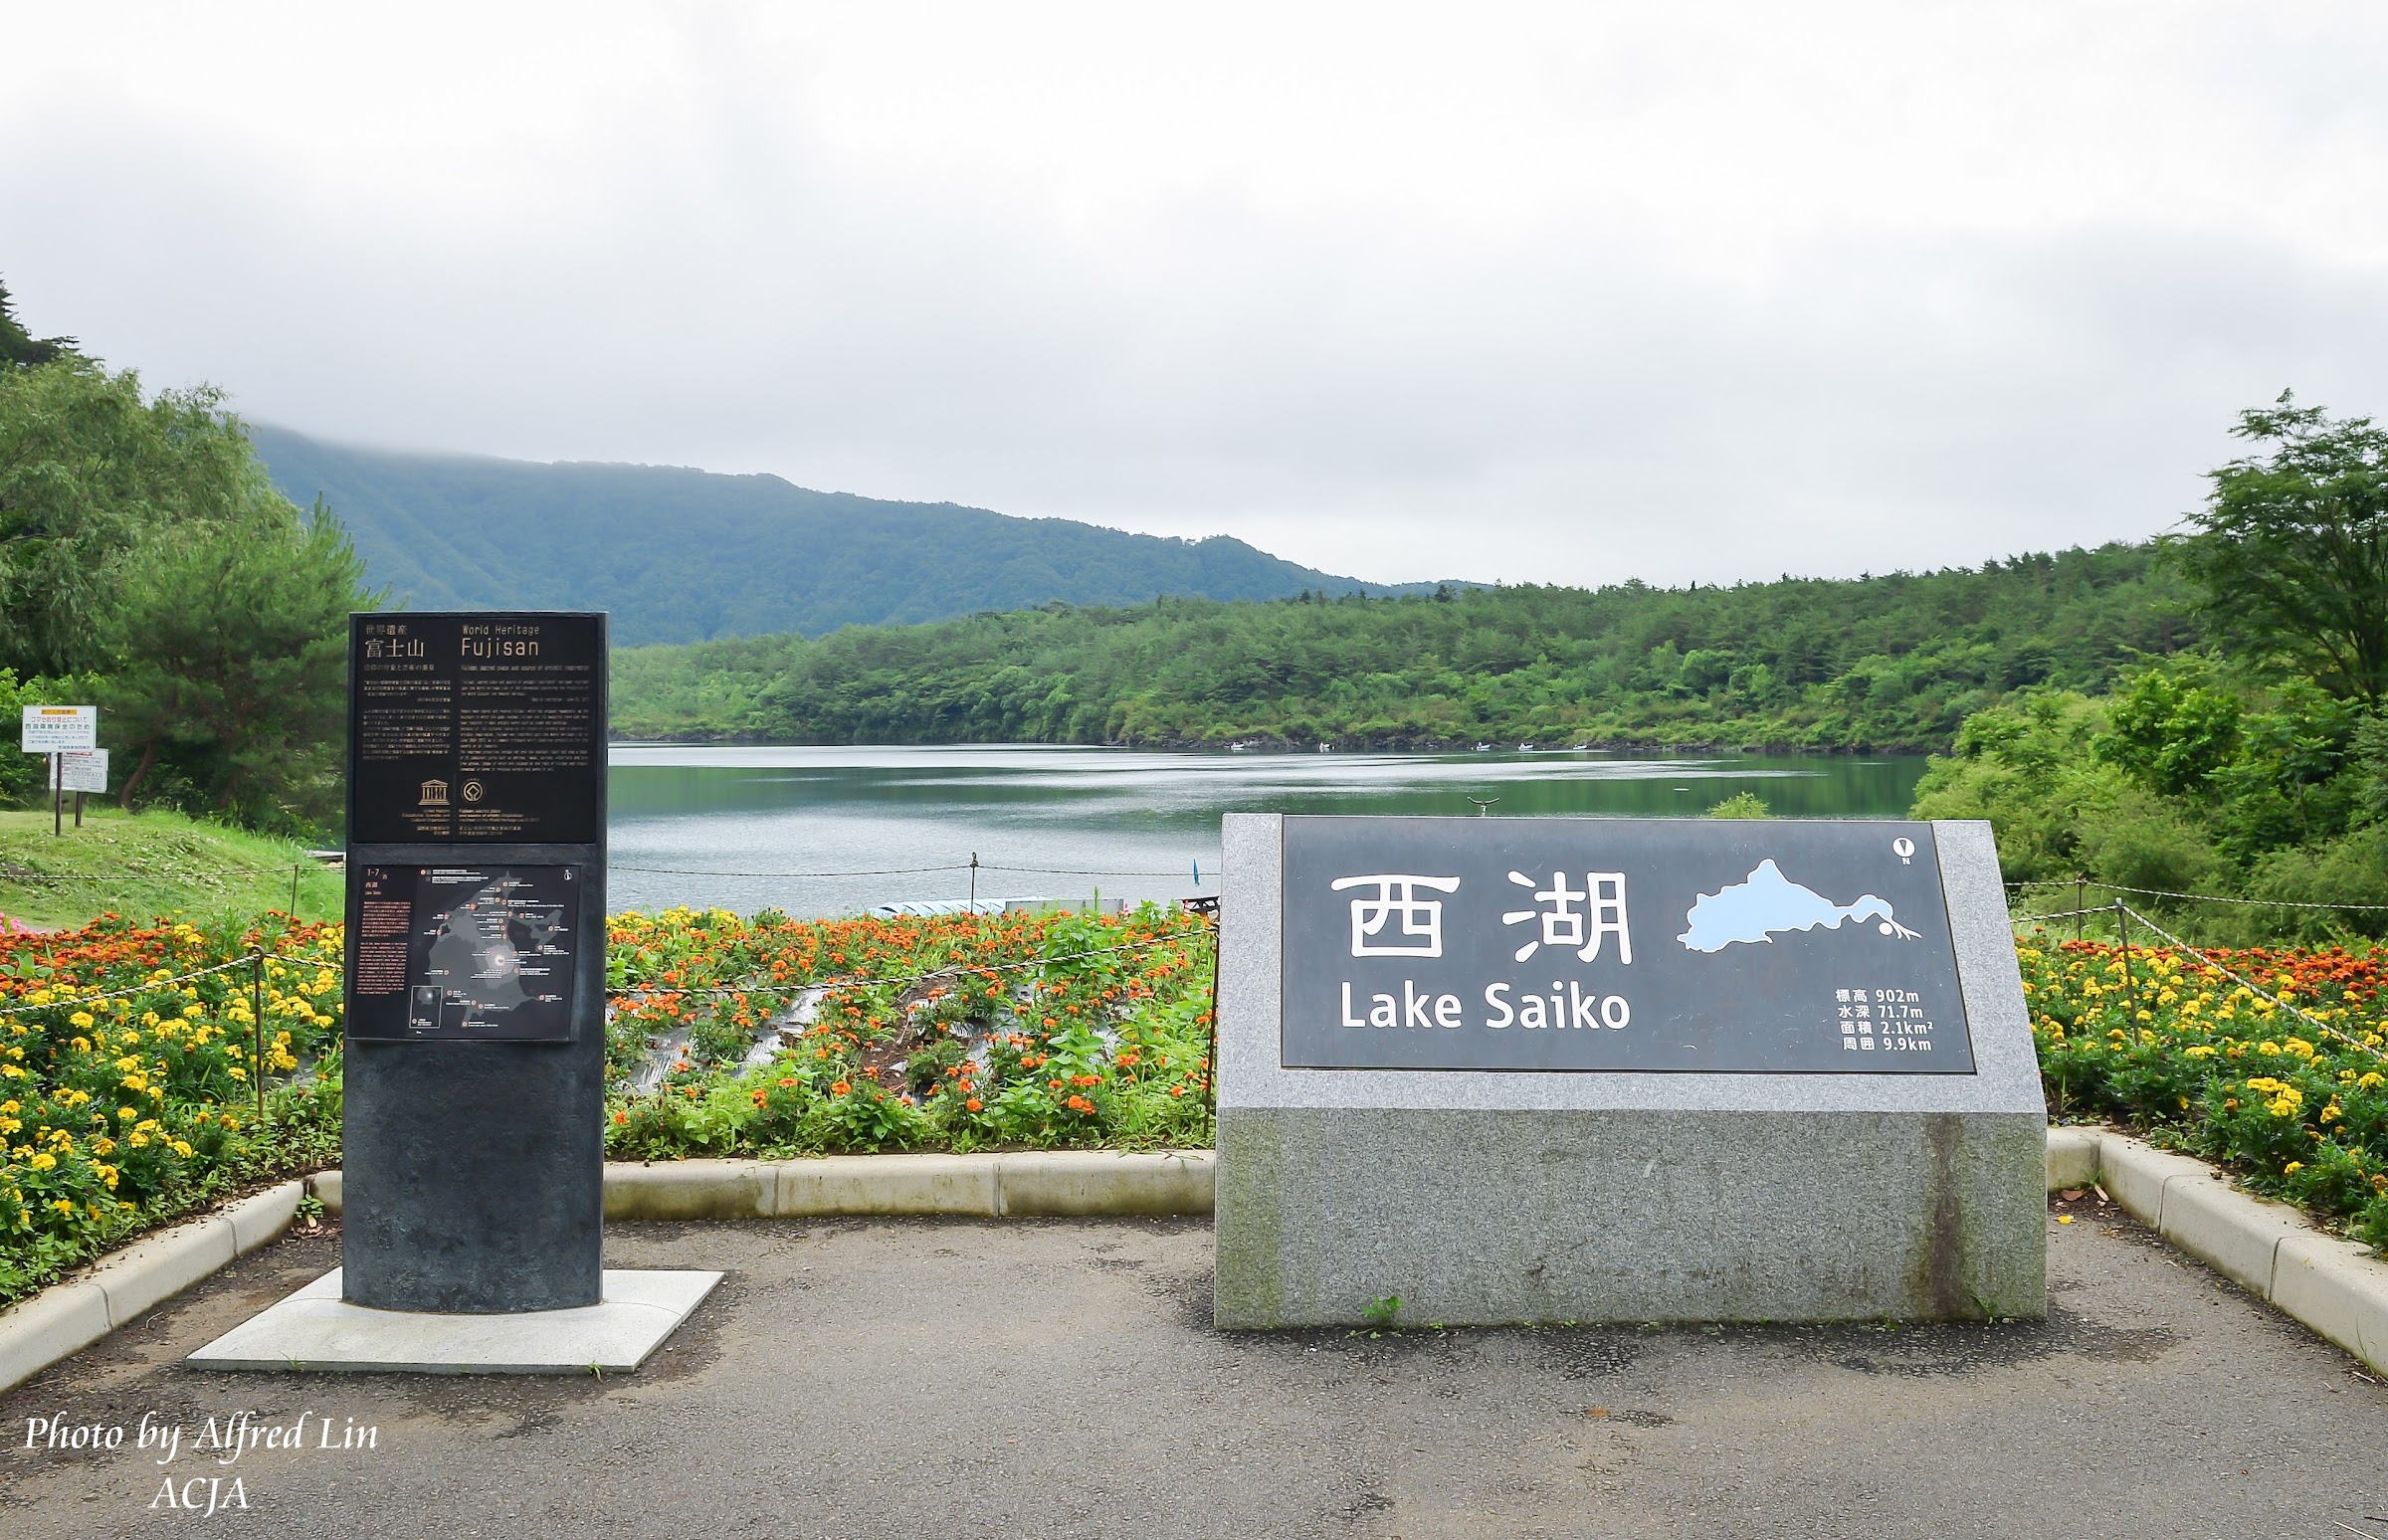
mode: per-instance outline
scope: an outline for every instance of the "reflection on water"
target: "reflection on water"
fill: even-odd
[[[1167,898],[1218,891],[1219,818],[1226,811],[1361,814],[1474,814],[1471,798],[1493,799],[1491,816],[1571,814],[1695,815],[1740,790],[1756,791],[1778,816],[1903,817],[1924,764],[1920,757],[1753,757],[1673,759],[1587,754],[1210,754],[1038,747],[868,748],[624,746],[612,749],[610,902],[614,908],[714,905],[745,911],[772,905],[800,915],[856,912],[878,902],[969,896],[971,857],[978,857],[977,897]]]

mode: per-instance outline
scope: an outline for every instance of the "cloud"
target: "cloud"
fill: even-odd
[[[1598,9],[781,7],[413,11],[404,25],[307,9],[63,9],[18,26],[26,88],[0,104],[0,267],[37,329],[70,331],[155,383],[218,380],[252,416],[330,436],[411,447],[773,471],[801,483],[1178,533],[1232,532],[1302,561],[1373,577],[1685,582],[1925,566],[2153,532],[2194,502],[2235,413],[2289,386],[2340,411],[2388,410],[2388,112],[2366,85],[2388,61],[2388,25],[2369,7],[1750,7]]]

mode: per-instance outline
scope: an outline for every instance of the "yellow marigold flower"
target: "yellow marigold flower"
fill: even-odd
[[[2302,1161],[2290,1161],[2284,1168],[2284,1175],[2292,1175],[2303,1168]]]
[[[87,1030],[95,1026],[95,1019],[89,1012],[79,1011],[71,1015],[69,1019],[70,1025],[80,1030]]]
[[[2359,1088],[2369,1088],[2388,1082],[2388,1076],[2384,1076],[2376,1071],[2369,1071],[2360,1076],[2356,1083]]]
[[[33,1155],[28,1162],[30,1168],[38,1171],[54,1169],[57,1163],[56,1158],[48,1152],[38,1152]]]

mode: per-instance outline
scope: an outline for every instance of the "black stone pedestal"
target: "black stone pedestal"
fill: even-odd
[[[602,847],[492,847],[472,853],[475,863],[538,862],[574,866],[581,874],[573,1010],[575,1037],[569,1043],[348,1041],[343,1127],[343,1299],[386,1310],[473,1314],[544,1310],[597,1304],[601,1299],[604,1079],[605,906]],[[455,860],[454,851],[394,846],[352,850],[357,865]]]

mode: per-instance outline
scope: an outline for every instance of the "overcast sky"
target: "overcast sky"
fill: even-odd
[[[1299,561],[1368,578],[1699,582],[1939,565],[2158,531],[2196,502],[2238,412],[2289,387],[2338,413],[2388,414],[2388,6],[2361,4],[1388,6],[436,6],[7,4],[0,6],[0,272],[36,332],[65,332],[153,385],[217,382],[248,417],[377,446],[773,472],[805,485],[1184,534],[1230,532]]]

